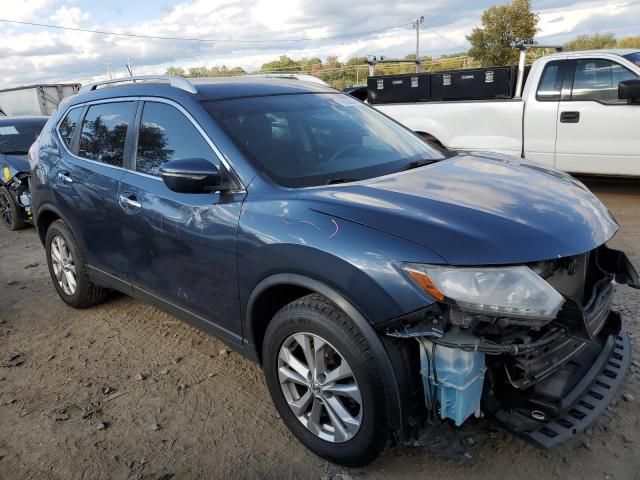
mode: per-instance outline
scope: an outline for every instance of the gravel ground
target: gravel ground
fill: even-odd
[[[398,478],[496,479],[494,478],[640,479],[640,367],[637,360],[621,396],[593,428],[570,443],[550,451],[541,451],[503,432],[474,447],[471,458],[457,461],[437,457],[421,449],[391,448],[366,469],[345,469],[325,462],[304,449],[287,430],[273,409],[260,368],[225,349],[222,343],[153,308],[121,295],[95,308],[79,312],[64,305],[56,295],[49,279],[43,249],[33,228],[14,233],[0,229],[0,479],[72,479],[293,478],[369,479]],[[610,245],[626,250],[635,265],[640,266],[640,184],[589,183],[623,226]],[[617,286],[615,305],[625,316],[638,358],[640,291]]]

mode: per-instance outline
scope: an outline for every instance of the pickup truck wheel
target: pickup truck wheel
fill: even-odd
[[[63,301],[74,308],[87,308],[97,304],[104,300],[106,293],[103,288],[93,283],[89,279],[85,261],[80,249],[73,235],[63,221],[57,220],[51,224],[47,231],[45,240],[46,256],[49,270],[55,289]]]
[[[348,316],[323,296],[312,293],[287,305],[277,313],[268,326],[264,339],[263,358],[266,381],[276,408],[292,433],[312,452],[334,463],[353,467],[365,465],[376,458],[386,443],[388,431],[382,382],[377,363],[366,340]]]
[[[0,216],[5,227],[12,231],[18,230],[23,228],[27,225],[23,219],[23,213],[21,208],[15,201],[9,190],[3,186],[0,189]]]

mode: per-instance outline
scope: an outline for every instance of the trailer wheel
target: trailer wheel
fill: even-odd
[[[12,231],[18,230],[23,228],[27,225],[24,221],[22,210],[20,206],[15,201],[11,193],[6,187],[2,186],[0,189],[0,216],[6,228]]]

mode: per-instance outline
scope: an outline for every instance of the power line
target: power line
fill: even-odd
[[[162,40],[203,42],[212,43],[216,42],[221,43],[246,43],[251,44],[283,42],[297,42],[327,40],[368,35],[407,26],[411,22],[406,22],[401,24],[385,27],[379,29],[356,33],[314,38],[280,39],[267,40],[229,39],[212,39],[192,37],[178,37],[135,34],[73,27],[62,26],[0,18],[0,22],[53,29],[99,34],[103,35]]]
[[[434,34],[450,43],[455,46],[462,49],[467,49],[467,47],[461,45],[456,42],[455,42],[443,35],[438,32],[432,28],[431,28],[427,26],[423,27],[425,28]]]

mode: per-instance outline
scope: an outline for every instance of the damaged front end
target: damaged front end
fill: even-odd
[[[629,338],[623,330],[620,314],[610,309],[615,282],[640,289],[638,274],[624,253],[603,245],[584,254],[514,267],[478,269],[461,269],[410,265],[403,267],[415,282],[437,300],[432,306],[384,324],[384,332],[391,337],[418,340],[420,355],[420,371],[423,384],[426,417],[438,421],[450,418],[458,427],[472,415],[492,418],[511,431],[542,447],[550,447],[566,440],[586,428],[610,402],[622,382],[630,362]]]
[[[4,163],[0,161],[0,170],[1,176],[0,181],[0,185],[5,187],[12,197],[12,201],[21,209],[23,218],[20,220],[31,222],[32,218],[31,196],[29,186],[29,181],[30,175],[28,171],[21,171],[11,162],[6,158]]]

